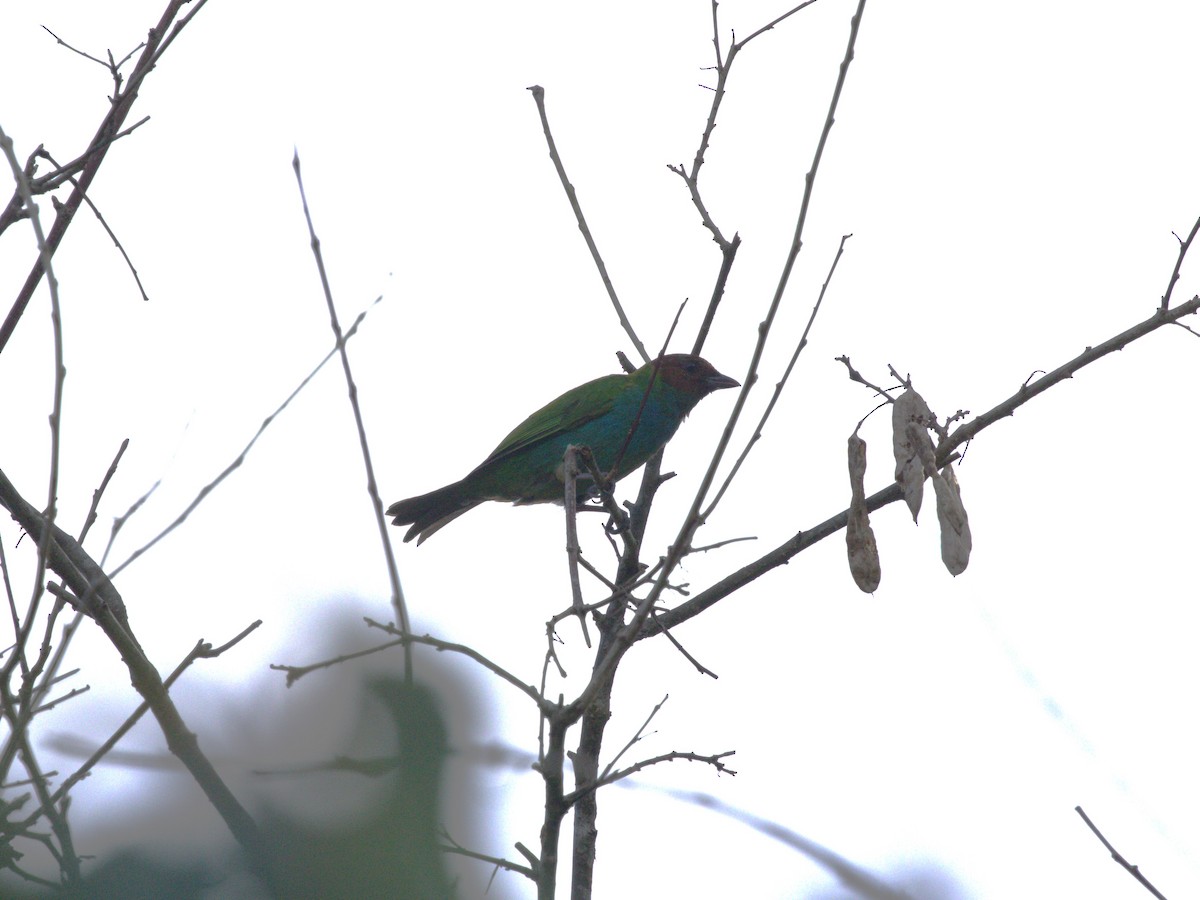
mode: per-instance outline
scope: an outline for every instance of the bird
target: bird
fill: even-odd
[[[462,479],[430,492],[393,503],[385,512],[396,526],[411,525],[403,538],[406,543],[418,537],[418,545],[453,520],[485,501],[499,501],[522,505],[564,501],[563,459],[568,445],[589,447],[600,472],[608,472],[616,465],[616,481],[638,469],[673,437],[682,421],[701,399],[717,390],[741,386],[737,380],[722,374],[699,355],[671,354],[661,356],[630,373],[606,375],[568,390],[517,425],[484,461]],[[583,501],[596,490],[585,473],[578,479],[578,500]]]

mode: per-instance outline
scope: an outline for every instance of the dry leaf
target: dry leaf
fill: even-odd
[[[947,466],[932,476],[937,502],[937,514],[941,532],[941,551],[943,562],[954,577],[962,573],[967,567],[972,546],[972,541],[966,512],[961,500],[960,490],[956,475],[951,465]]]
[[[905,500],[916,523],[922,503],[924,480],[932,470],[933,446],[926,427],[933,419],[932,413],[922,397],[915,390],[907,389],[894,402],[892,411],[893,427],[893,449],[896,461],[895,479],[901,485]]]
[[[882,576],[876,540],[870,525],[865,500],[866,442],[855,433],[848,440],[848,462],[852,492],[852,496],[846,532],[848,559],[852,576],[860,590],[872,594],[878,587]]]

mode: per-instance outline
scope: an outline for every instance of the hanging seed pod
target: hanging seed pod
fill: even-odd
[[[937,502],[937,514],[941,532],[941,553],[944,564],[953,576],[961,574],[967,567],[972,546],[972,540],[967,515],[961,499],[960,489],[956,475],[951,465],[947,465],[941,471],[932,476]]]
[[[866,593],[873,593],[878,587],[882,576],[876,540],[870,524],[865,499],[866,442],[855,433],[848,440],[848,462],[852,494],[846,533],[848,560],[851,573],[857,586]]]
[[[924,479],[932,472],[933,446],[926,427],[934,418],[927,404],[915,390],[907,389],[894,402],[892,412],[893,436],[893,449],[896,461],[895,479],[900,485],[915,523],[922,504]]]

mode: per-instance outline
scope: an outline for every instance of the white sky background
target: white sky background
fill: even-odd
[[[132,257],[152,301],[141,302],[126,267],[94,219],[81,215],[56,259],[65,319],[67,377],[59,516],[74,531],[121,438],[132,441],[97,523],[105,527],[160,477],[163,485],[117,541],[116,563],[168,524],[332,345],[289,162],[296,146],[344,325],[381,293],[351,351],[385,504],[462,477],[521,418],[566,388],[615,369],[615,350],[631,356],[550,164],[528,85],[543,84],[555,137],[620,296],[647,346],[658,347],[681,299],[690,297],[674,350],[690,346],[721,260],[669,163],[691,162],[711,98],[711,20],[707,3],[276,6],[212,0],[152,73],[130,119],[153,118],[111,151],[90,193]],[[699,791],[821,844],[914,896],[1142,898],[1072,811],[1079,803],[1167,896],[1188,896],[1200,880],[1195,707],[1196,402],[1200,342],[1173,327],[1106,358],[981,434],[959,472],[976,544],[968,571],[953,580],[941,565],[932,506],[916,529],[900,504],[875,514],[884,578],[874,597],[853,587],[839,533],[678,630],[677,637],[721,679],[704,678],[663,641],[640,644],[620,671],[608,746],[615,753],[666,693],[671,696],[636,755],[735,749],[736,779],[677,762],[602,796],[597,897],[842,897],[831,877],[801,854],[717,813],[659,794],[657,787]],[[1182,235],[1200,214],[1195,58],[1200,11],[1192,2],[974,4],[872,0],[822,167],[801,255],[735,446],[742,447],[803,326],[842,234],[854,233],[790,386],[742,475],[699,540],[758,537],[688,561],[685,576],[697,590],[846,507],[845,438],[875,402],[832,358],[845,352],[865,375],[884,384],[889,363],[909,374],[938,415],[990,409],[1026,380],[1149,316],[1164,290]],[[141,641],[165,673],[201,638],[221,643],[258,617],[266,624],[233,653],[194,668],[175,693],[202,742],[232,774],[274,763],[272,735],[316,701],[344,716],[300,723],[328,729],[327,757],[358,702],[315,674],[287,692],[269,662],[303,663],[374,640],[358,617],[389,618],[388,588],[340,372],[332,365],[274,424],[242,466],[188,522],[118,579]],[[848,0],[822,0],[741,52],[702,177],[703,196],[721,228],[744,242],[705,357],[740,380],[782,263],[854,8]],[[399,547],[401,574],[417,628],[474,646],[536,684],[547,616],[568,604],[560,512],[486,505],[418,547]],[[111,85],[102,69],[56,46],[40,25],[94,54],[127,52],[160,15],[162,3],[47,3],[5,9],[0,120],[22,159],[41,142],[61,161],[79,154],[100,120]],[[52,359],[44,288],[0,360],[0,466],[35,504],[45,496]],[[135,703],[122,664],[92,629],[76,647],[90,693],[47,717],[35,736],[102,740]],[[735,398],[726,391],[702,402],[670,447],[650,543],[665,548]],[[480,777],[494,806],[481,850],[515,858],[514,841],[537,846],[540,782],[534,773],[487,768]],[[78,789],[73,814],[82,833],[175,784],[113,765]],[[478,679],[474,706],[484,717],[457,744],[502,741],[535,750],[535,715],[514,691]],[[24,223],[0,244],[3,296],[14,297],[34,254]],[[888,415],[867,423],[869,492],[891,479]],[[729,0],[722,25],[745,36],[788,5]],[[581,679],[589,664],[572,623],[563,658]],[[160,754],[162,736],[147,726],[121,747]],[[493,896],[533,896],[520,878],[500,875]],[[1182,301],[1200,288],[1193,259],[1174,296]],[[606,547],[591,523],[585,550],[603,561]]]

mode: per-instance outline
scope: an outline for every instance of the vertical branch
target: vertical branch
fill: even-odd
[[[577,480],[580,473],[579,458],[582,449],[571,443],[565,450],[563,463],[564,503],[566,527],[566,548],[573,607],[579,618],[586,647],[590,649],[592,645],[587,623],[587,616],[579,576],[579,569],[581,550],[578,539],[577,516]]]
[[[611,716],[611,700],[615,671],[610,671],[591,702],[584,711],[577,748],[572,758],[577,798],[574,805],[571,900],[591,900],[598,835],[597,820],[598,807],[596,790],[590,790],[596,783],[599,773],[599,762],[605,728]],[[596,658],[601,661],[606,657],[619,631],[619,621],[606,621],[599,640]],[[624,611],[625,601],[617,601],[612,606],[613,610]]]
[[[548,743],[546,753],[540,764],[544,785],[544,816],[540,839],[540,858],[535,869],[537,876],[538,900],[554,900],[556,893],[561,825],[568,808],[565,802],[564,777],[566,732],[570,723],[563,715],[561,704],[557,711],[549,716]]]
[[[580,706],[580,734],[573,760],[575,776],[575,791],[572,868],[572,900],[588,900],[591,896],[598,832],[597,824],[598,806],[597,792],[593,788],[598,777],[600,756],[606,727],[611,717],[611,700],[615,677],[615,666],[602,678],[586,704]],[[632,598],[628,592],[640,573],[640,552],[654,496],[662,482],[660,471],[662,455],[661,450],[647,462],[639,494],[630,512],[628,526],[630,535],[618,566],[613,601],[600,621],[600,637],[595,656],[593,678],[610,657],[624,627],[626,609]]]
[[[378,491],[365,428],[357,398],[357,388],[351,370],[345,346],[346,337],[341,329],[320,247],[307,203],[301,172],[299,156],[296,150],[293,160],[293,167],[310,236],[310,240],[330,318],[330,324],[336,340],[336,347],[341,359],[350,402],[355,421],[367,479],[367,488],[371,500],[384,553],[392,590],[392,600],[402,634],[407,637],[411,631],[407,609],[380,497]],[[409,645],[404,643],[405,683],[412,684],[412,652]]]
[[[46,510],[45,515],[48,522],[52,523],[56,517],[57,492],[59,473],[62,401],[65,372],[63,357],[62,323],[57,280],[51,263],[53,252],[42,228],[40,212],[34,200],[29,181],[15,154],[11,138],[0,128],[0,148],[9,162],[21,197],[36,237],[38,249],[38,265],[46,273],[50,299],[52,332],[54,352],[54,384],[50,420],[51,438]],[[28,612],[27,625],[31,625],[43,590],[49,535],[48,529],[39,542],[37,563],[33,583],[33,594]]]
[[[823,128],[813,155],[812,163],[805,177],[805,186],[791,245],[766,316],[758,328],[758,336],[743,385],[709,466],[696,493],[692,506],[675,541],[669,550],[658,580],[650,595],[650,603],[662,594],[675,567],[690,548],[692,537],[704,521],[700,510],[715,478],[716,470],[727,448],[749,393],[757,379],[757,370],[772,326],[803,243],[803,236],[818,169],[835,120],[835,116],[850,65],[854,57],[854,50],[866,0],[860,0],[852,18],[845,52],[831,98]],[[751,35],[747,41],[773,26],[773,22]]]
[[[699,328],[691,351],[693,355],[700,356],[713,322],[717,310],[724,296],[725,289],[738,249],[741,244],[740,234],[735,233],[731,241],[721,245],[722,261],[704,317]]]
[[[51,438],[45,521],[51,525],[56,518],[61,444],[61,416],[65,374],[61,311],[57,281],[51,261],[53,254],[42,227],[40,211],[34,200],[28,177],[16,157],[11,138],[0,128],[0,147],[12,170],[23,205],[35,234],[38,250],[38,264],[46,275],[50,299],[54,368],[52,407],[49,419]],[[59,862],[62,874],[68,886],[78,884],[81,874],[64,808],[48,802],[50,791],[28,738],[28,728],[34,713],[32,680],[25,679],[22,704],[16,703],[7,682],[11,670],[6,670],[4,680],[0,684],[4,713],[12,728],[10,747],[17,751],[39,800],[43,805],[60,848]],[[37,556],[31,596],[24,626],[15,633],[17,644],[11,652],[24,663],[27,645],[43,592],[51,540],[51,528],[46,528],[38,539]]]

